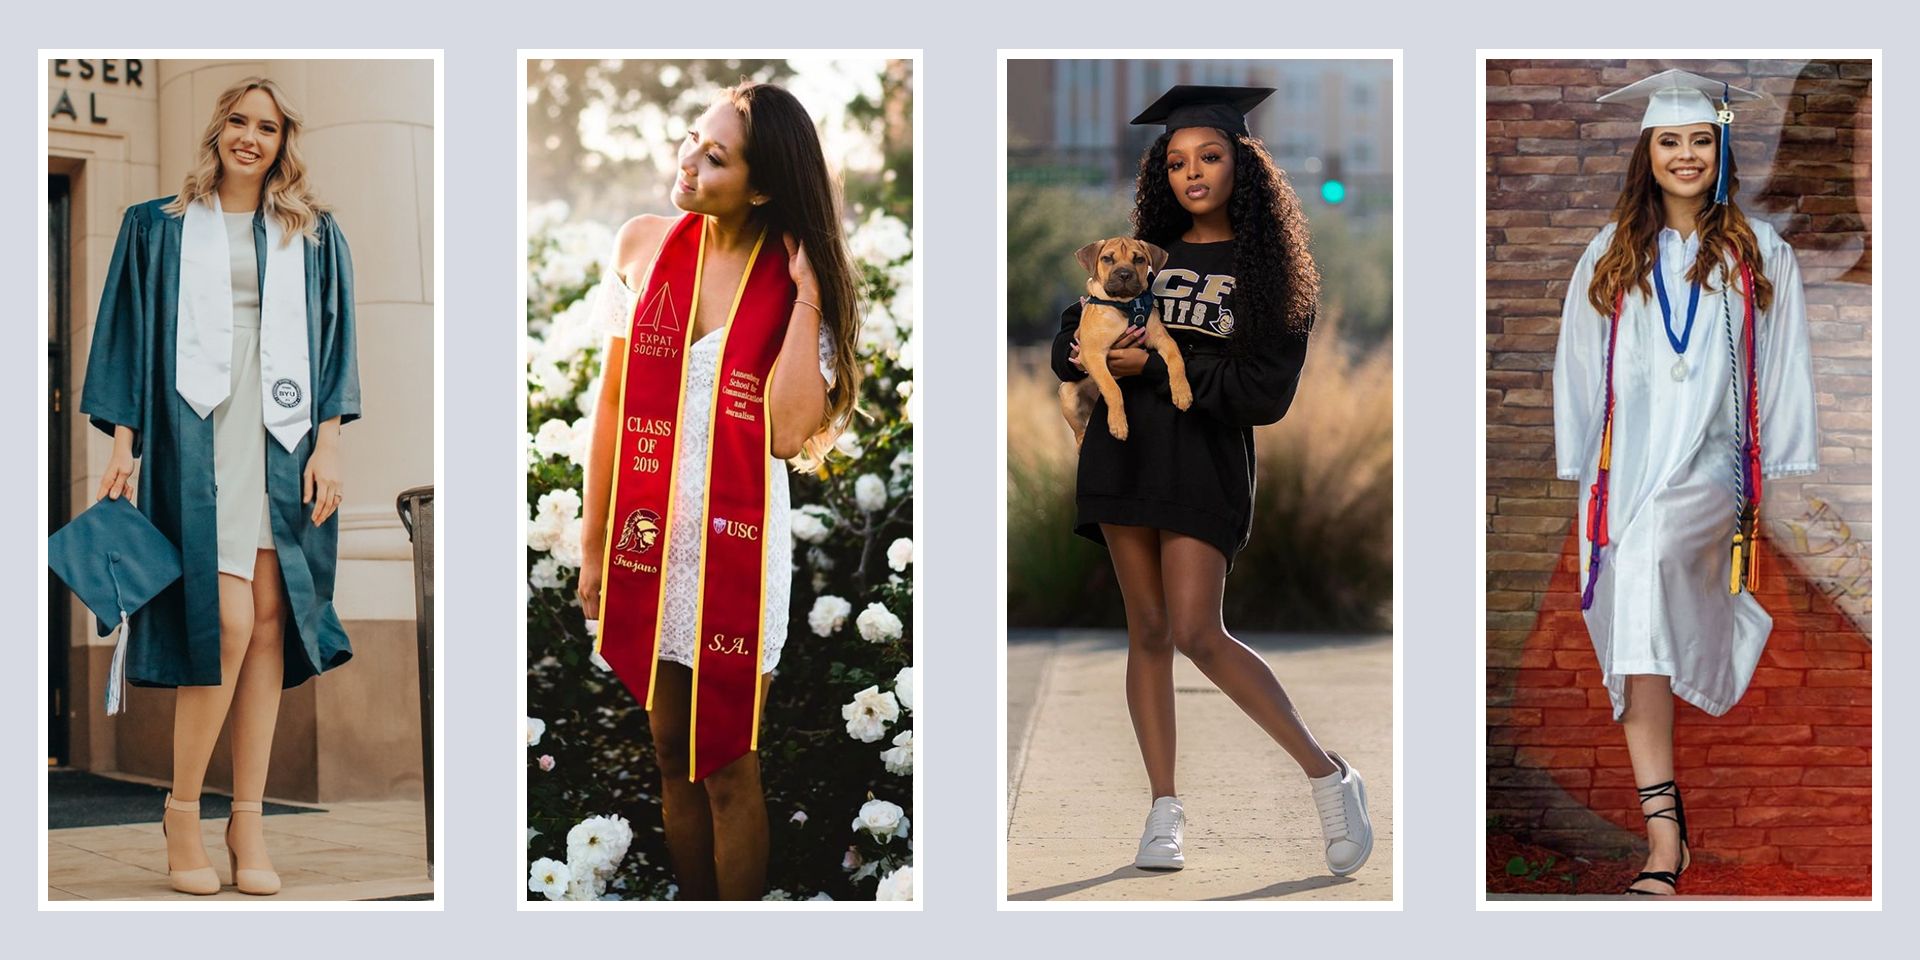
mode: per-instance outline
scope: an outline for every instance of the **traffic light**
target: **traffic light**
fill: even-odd
[[[1347,188],[1343,175],[1343,162],[1341,156],[1337,153],[1330,154],[1325,163],[1320,191],[1323,201],[1330,205],[1337,205],[1343,202],[1347,194]]]

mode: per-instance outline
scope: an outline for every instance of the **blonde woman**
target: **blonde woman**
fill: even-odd
[[[127,209],[100,303],[81,404],[95,426],[113,436],[113,450],[96,497],[129,497],[181,551],[183,577],[132,617],[125,676],[134,685],[177,688],[173,725],[173,778],[163,817],[170,885],[179,892],[217,894],[222,883],[202,844],[198,811],[203,781],[220,728],[230,718],[234,803],[224,832],[231,881],[243,894],[272,895],[281,886],[264,843],[261,810],[281,692],[351,658],[349,641],[332,607],[341,488],[340,426],[360,416],[350,254],[336,224],[315,200],[298,147],[302,118],[271,79],[243,79],[220,95],[198,145],[197,161],[177,195]]]

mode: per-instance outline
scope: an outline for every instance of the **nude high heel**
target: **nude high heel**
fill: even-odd
[[[172,868],[169,852],[168,863],[168,877],[171,888],[179,892],[202,896],[218,893],[221,885],[216,871],[210,866],[186,870],[176,870]],[[166,796],[164,809],[198,815],[200,807],[198,800],[190,803],[175,800],[170,792]],[[163,839],[168,835],[164,813],[162,823]]]
[[[269,869],[239,869],[231,838],[232,815],[251,813],[257,816],[263,815],[262,803],[258,801],[244,801],[235,799],[231,804],[231,813],[225,834],[231,874],[234,886],[243,894],[262,896],[277,894],[281,887],[281,881],[276,871]]]

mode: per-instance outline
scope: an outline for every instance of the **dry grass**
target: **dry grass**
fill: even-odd
[[[1295,402],[1284,421],[1255,431],[1259,472],[1251,543],[1239,556],[1225,596],[1228,626],[1246,630],[1376,630],[1389,628],[1392,581],[1392,366],[1390,341],[1377,345],[1360,358],[1349,357],[1331,324],[1324,323],[1316,336]],[[1048,367],[1045,348],[1018,348],[1010,352],[1008,378],[1008,524],[1009,624],[1018,627],[1122,624],[1122,608],[1104,549],[1072,535],[1076,453],[1055,401],[1056,380]]]

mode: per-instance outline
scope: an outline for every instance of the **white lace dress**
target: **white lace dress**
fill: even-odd
[[[713,387],[717,373],[724,329],[716,329],[692,345],[687,364],[680,438],[675,460],[674,501],[665,570],[666,584],[657,658],[692,667],[699,609],[699,563],[703,542],[705,488]],[[788,470],[784,461],[768,458],[769,507],[766,519],[762,673],[772,673],[777,665],[788,634],[793,566]],[[627,338],[637,295],[615,274],[608,271],[597,288],[590,320],[596,333],[604,337]],[[830,387],[834,381],[831,341],[823,324],[819,344],[820,371]]]

